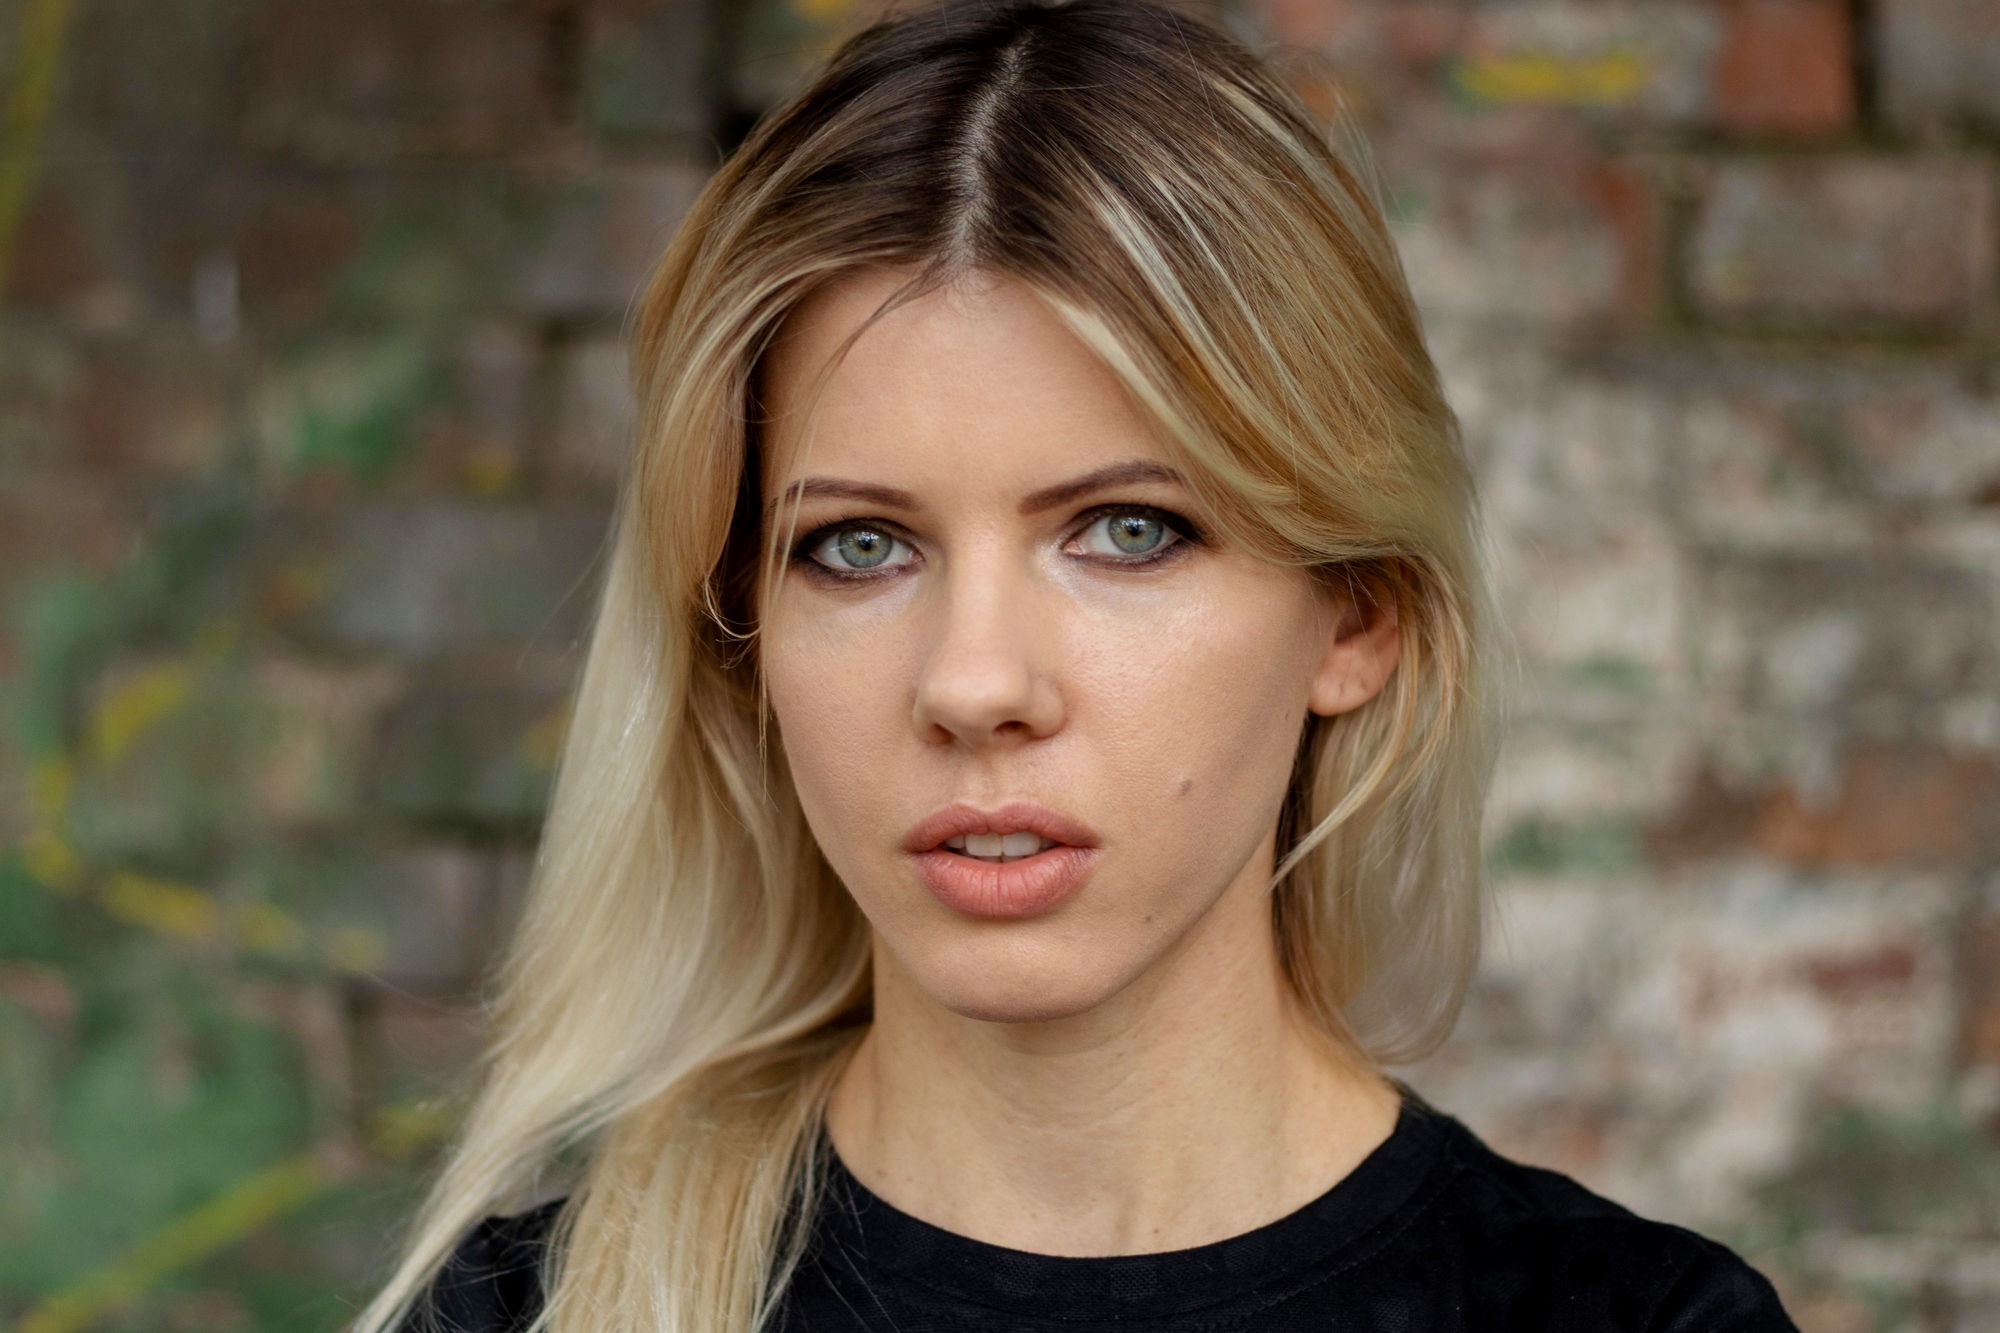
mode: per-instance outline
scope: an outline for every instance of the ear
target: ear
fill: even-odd
[[[1366,588],[1326,590],[1322,595],[1328,637],[1309,695],[1309,708],[1316,715],[1331,716],[1355,710],[1381,692],[1400,659],[1401,639],[1398,613],[1393,599],[1372,596]]]

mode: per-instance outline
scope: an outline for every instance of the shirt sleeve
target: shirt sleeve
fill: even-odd
[[[1769,1280],[1727,1249],[1710,1244],[1684,1269],[1667,1293],[1649,1326],[1650,1333],[1798,1333]]]

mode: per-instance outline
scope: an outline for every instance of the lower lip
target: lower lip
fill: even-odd
[[[1095,861],[1095,849],[1063,845],[1017,860],[991,863],[939,848],[912,856],[925,887],[947,908],[965,915],[986,918],[1023,918],[1046,912],[1074,894],[1082,885]]]

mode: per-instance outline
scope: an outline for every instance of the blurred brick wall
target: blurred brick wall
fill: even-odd
[[[1637,1208],[1722,1233],[1776,1273],[1807,1330],[2000,1329],[2000,313],[2000,7],[1988,0],[1512,0],[1480,6],[1383,0],[1250,0],[1223,16],[1325,110],[1344,104],[1364,132],[1484,488],[1501,591],[1520,657],[1517,715],[1491,819],[1499,928],[1460,1036],[1412,1080],[1510,1152],[1568,1170]],[[447,1085],[469,1051],[468,1005],[524,878],[630,416],[619,330],[635,284],[715,158],[848,17],[842,0],[76,0],[55,108],[0,297],[0,569],[12,600],[0,652],[13,718],[0,757],[19,903],[0,902],[0,1019],[12,1008],[50,1086],[49,1160],[83,1154],[53,1130],[111,950],[149,948],[296,1041],[311,1106],[283,1135],[379,1164],[378,1108]],[[231,1326],[228,1275],[159,1325]],[[332,1281],[360,1282],[372,1255],[360,1242]],[[121,1022],[172,1029],[162,1006],[141,1003]],[[6,934],[48,901],[56,926]]]
[[[77,632],[61,714],[83,732],[124,675],[166,659],[241,658],[247,694],[280,714],[278,741],[246,760],[260,828],[285,843],[357,835],[382,866],[349,879],[382,888],[358,914],[383,927],[380,1013],[463,989],[483,960],[470,925],[515,884],[532,843],[626,432],[619,326],[634,287],[711,164],[709,96],[698,75],[707,17],[693,5],[339,0],[329,5],[213,0],[84,0],[71,20],[62,95],[11,259],[0,339],[0,560],[16,590],[55,570],[110,588],[144,570],[161,587],[117,623]],[[18,681],[48,664],[31,614],[18,615],[4,650]],[[142,860],[202,859],[169,837],[121,849]],[[17,775],[49,757],[15,737]],[[17,831],[38,818],[17,782]]]
[[[1809,1328],[2000,1329],[2000,463],[1997,148],[2000,144],[2000,7],[1987,0],[1666,0],[1637,4],[1534,0],[1476,6],[1358,0],[1256,0],[1247,13],[1310,99],[1350,107],[1370,136],[1416,290],[1482,478],[1505,611],[1517,637],[1521,690],[1490,821],[1499,910],[1495,944],[1458,1037],[1413,1080],[1511,1152],[1568,1170],[1639,1209],[1716,1230],[1759,1253]]]
[[[629,424],[620,328],[636,285],[749,107],[737,85],[818,31],[787,11],[724,15],[692,0],[73,0],[34,188],[15,234],[0,302],[0,675],[9,717],[0,735],[0,1323],[128,1254],[147,1236],[292,1152],[310,1153],[322,1183],[280,1226],[242,1209],[238,1243],[149,1290],[118,1317],[123,1328],[332,1328],[380,1269],[439,1119],[424,1099],[451,1090],[471,1051],[479,980],[526,878]],[[21,83],[34,0],[0,2],[0,87]]]

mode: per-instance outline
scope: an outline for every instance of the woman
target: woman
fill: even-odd
[[[1274,77],[1206,27],[1136,0],[1023,1],[909,17],[863,33],[720,170],[663,258],[636,323],[641,436],[533,895],[509,961],[482,1092],[397,1275],[359,1327],[701,1333],[1022,1328],[1789,1329],[1769,1285],[1721,1247],[1499,1158],[1381,1072],[1432,1048],[1450,1028],[1478,953],[1478,823],[1490,749],[1483,605],[1471,484],[1390,240],[1366,191]],[[561,1161],[581,1168],[566,1198],[508,1217]]]

